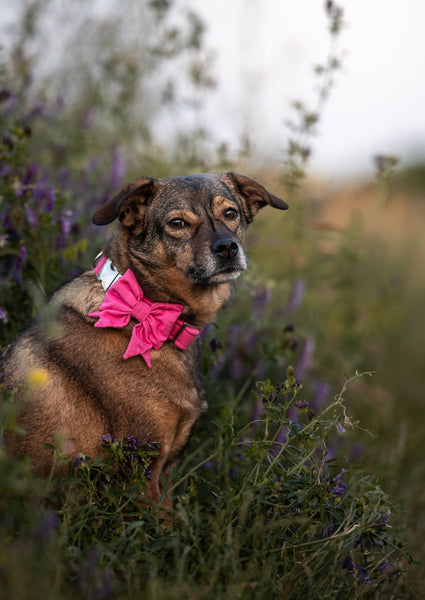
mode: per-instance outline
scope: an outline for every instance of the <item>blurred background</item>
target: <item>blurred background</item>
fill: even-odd
[[[425,508],[424,420],[425,398],[425,237],[425,88],[421,71],[425,65],[425,5],[419,1],[355,2],[261,0],[200,2],[185,0],[128,0],[114,1],[4,0],[0,2],[1,27],[0,88],[2,140],[0,257],[1,261],[0,298],[1,342],[5,345],[63,279],[90,265],[105,235],[88,223],[88,216],[126,182],[143,174],[157,177],[205,171],[239,171],[259,180],[273,193],[287,197],[291,210],[279,216],[264,211],[252,227],[247,242],[251,266],[231,305],[210,335],[220,339],[209,362],[215,381],[207,383],[212,414],[245,389],[248,407],[251,377],[280,377],[288,361],[294,363],[309,400],[319,406],[338,392],[347,372],[372,371],[351,388],[347,409],[366,431],[347,432],[346,452],[372,474],[399,505],[409,547],[416,560],[423,558],[424,523],[417,517]],[[425,578],[422,566],[415,573],[419,583]]]

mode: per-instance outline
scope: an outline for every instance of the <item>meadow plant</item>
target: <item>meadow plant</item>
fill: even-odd
[[[289,194],[293,195],[300,186],[306,175],[306,168],[312,153],[311,140],[317,134],[317,130],[326,102],[329,98],[330,94],[335,83],[335,75],[342,67],[342,56],[338,47],[339,37],[344,26],[344,12],[341,6],[332,0],[325,0],[325,13],[327,20],[330,44],[328,54],[323,62],[314,66],[314,72],[316,80],[315,100],[311,105],[302,100],[297,99],[292,102],[293,117],[286,120],[286,125],[291,134],[288,141],[283,163],[283,180]]]
[[[101,441],[105,456],[92,459],[81,454],[71,457],[60,456],[52,445],[57,471],[49,483],[32,480],[27,461],[9,457],[2,448],[0,455],[4,500],[0,505],[1,548],[0,589],[6,599],[20,589],[20,597],[28,597],[32,589],[41,590],[45,597],[122,598],[141,594],[145,598],[234,598],[236,594],[251,598],[380,598],[388,598],[413,563],[393,523],[394,506],[377,484],[346,458],[329,459],[328,444],[333,437],[357,426],[348,416],[343,397],[348,385],[324,408],[316,412],[304,396],[302,383],[294,378],[293,368],[288,368],[285,380],[275,384],[268,380],[257,383],[254,395],[263,411],[248,423],[228,407],[208,426],[215,431],[187,454],[181,466],[173,471],[171,488],[163,492],[174,496],[174,509],[167,514],[174,527],[164,527],[161,514],[143,500],[143,490],[149,480],[150,467],[160,448],[154,441],[140,441],[130,434],[120,441],[105,433]],[[10,412],[10,398],[4,398],[3,406]],[[60,509],[51,506],[61,497]]]
[[[40,306],[53,292],[59,284],[86,268],[86,252],[91,252],[91,256],[95,256],[102,241],[90,223],[90,216],[97,206],[107,200],[121,182],[125,169],[118,147],[111,148],[109,161],[92,158],[86,161],[77,177],[65,166],[59,169],[49,168],[37,161],[37,146],[33,138],[32,120],[37,119],[46,120],[44,111],[35,115],[18,118],[10,103],[14,93],[4,89],[0,96],[0,114],[2,126],[0,145],[0,319],[1,324],[0,343],[6,344],[35,313]],[[95,193],[93,180],[98,180]]]

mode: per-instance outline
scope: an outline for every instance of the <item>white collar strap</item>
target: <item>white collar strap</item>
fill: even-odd
[[[102,284],[104,290],[107,291],[116,281],[122,277],[122,276],[113,265],[109,258],[104,257],[102,252],[97,255],[95,262],[95,266],[99,265],[100,269],[96,269],[97,277]],[[98,263],[103,262],[102,266]]]

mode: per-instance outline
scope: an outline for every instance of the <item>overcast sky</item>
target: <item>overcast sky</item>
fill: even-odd
[[[344,54],[342,71],[338,74],[335,87],[324,113],[319,136],[313,142],[314,155],[311,165],[313,169],[329,175],[341,175],[371,172],[373,155],[392,152],[405,161],[417,157],[425,159],[425,1],[419,0],[337,0],[344,9],[345,27],[340,37],[339,45]],[[293,99],[313,100],[315,81],[313,66],[323,61],[328,52],[329,42],[323,0],[216,0],[212,2],[189,0],[208,25],[207,39],[216,52],[215,72],[220,85],[204,110],[204,117],[220,139],[235,147],[242,132],[247,131],[256,146],[279,158],[288,135],[284,122],[291,115],[290,104]]]

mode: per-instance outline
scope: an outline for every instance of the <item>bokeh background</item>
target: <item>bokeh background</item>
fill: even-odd
[[[368,470],[399,505],[410,550],[418,561],[423,560],[424,525],[420,517],[425,507],[424,420],[425,398],[425,236],[425,87],[421,73],[425,65],[425,5],[420,2],[338,2],[264,0],[200,2],[179,0],[63,2],[52,0],[1,1],[1,90],[3,146],[0,311],[2,344],[7,343],[63,279],[89,266],[105,235],[89,224],[89,214],[127,181],[144,174],[152,176],[182,175],[202,171],[238,171],[256,178],[274,193],[286,196],[292,209],[279,217],[265,210],[253,225],[248,240],[250,271],[235,291],[235,302],[225,314],[212,334],[221,341],[213,361],[213,374],[223,376],[223,390],[211,387],[211,414],[244,389],[249,397],[249,376],[280,378],[282,363],[272,359],[282,345],[290,348],[307,396],[319,406],[339,390],[347,373],[373,371],[350,389],[349,411],[365,430],[349,439],[350,456]],[[414,577],[420,586],[425,577],[423,567],[417,567]],[[30,189],[32,195],[24,206],[17,203]]]

